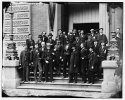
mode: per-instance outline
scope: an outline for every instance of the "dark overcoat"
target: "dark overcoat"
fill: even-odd
[[[98,65],[98,61],[97,56],[95,52],[90,52],[89,57],[89,71],[97,72],[96,71],[98,70],[98,66],[96,65]],[[93,65],[93,69],[92,67]]]
[[[80,59],[78,51],[73,51],[71,55],[70,62],[70,68],[69,72],[72,73],[78,73],[79,71],[79,59],[80,61],[79,57]],[[74,66],[75,66],[75,67],[74,68]]]

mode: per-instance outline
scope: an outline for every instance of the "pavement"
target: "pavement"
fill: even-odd
[[[112,93],[107,93],[93,92],[73,91],[68,91],[52,90],[43,90],[27,89],[6,89],[4,90],[3,90],[5,94],[6,95],[10,97],[34,97],[49,98],[96,98],[105,99],[109,98],[114,94]]]

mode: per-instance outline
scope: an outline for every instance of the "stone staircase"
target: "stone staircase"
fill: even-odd
[[[43,82],[39,82],[35,83],[33,75],[33,72],[30,72],[30,82],[20,83],[20,86],[16,87],[19,89],[31,89],[46,90],[54,90],[69,91],[79,91],[94,92],[101,92],[101,84],[103,80],[102,79],[98,80],[95,80],[95,84],[82,83],[82,79],[80,75],[78,75],[77,81],[78,79],[77,83],[68,83],[69,79],[69,77],[65,78],[63,78],[62,68],[61,67],[61,71],[60,75],[56,75],[54,70],[53,74],[54,78],[53,76],[54,81],[53,83],[49,82],[45,83]],[[67,67],[67,75],[68,77],[68,72],[69,70]],[[43,78],[44,80],[44,75]]]

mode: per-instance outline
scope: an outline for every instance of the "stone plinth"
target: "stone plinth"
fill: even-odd
[[[21,77],[20,79],[19,73],[17,68],[19,65],[19,60],[4,60],[3,63],[3,67],[2,71],[3,69],[2,74],[2,86],[4,89],[13,88],[13,89],[20,85]]]
[[[114,73],[115,75],[115,69],[117,68],[117,64],[116,61],[102,61],[103,75],[103,81],[101,87],[102,91],[101,89],[101,92],[106,93],[116,93],[117,91],[115,80]]]

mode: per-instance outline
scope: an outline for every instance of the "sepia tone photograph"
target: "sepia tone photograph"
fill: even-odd
[[[40,1],[2,1],[2,57],[1,80],[1,84],[2,98],[23,97],[56,98],[79,98],[102,99],[119,98],[123,98],[123,85],[123,43],[123,2],[71,2]]]

